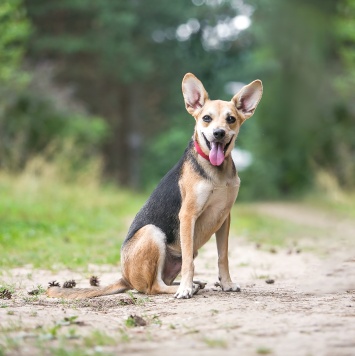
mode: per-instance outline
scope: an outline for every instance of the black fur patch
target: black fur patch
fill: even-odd
[[[198,162],[195,155],[193,151],[193,141],[190,141],[187,152],[187,158],[191,164],[191,165],[196,173],[197,173],[202,177],[207,180],[211,179],[210,178],[207,174],[206,172]]]
[[[158,185],[134,219],[126,237],[124,244],[131,239],[138,230],[149,224],[155,225],[163,231],[167,238],[167,244],[173,244],[179,236],[180,230],[179,212],[180,212],[182,200],[179,184],[179,180],[181,175],[183,165],[187,160],[191,164],[193,168],[199,175],[205,179],[209,179],[208,175],[197,161],[193,149],[193,141],[191,141],[186,149],[184,154],[180,160],[162,179]]]
[[[181,206],[181,196],[180,189],[178,184],[183,164],[186,159],[186,150],[184,155],[180,160],[162,179],[156,188],[136,216],[128,232],[125,243],[140,229],[146,225],[151,224],[160,228],[165,234],[167,238],[167,243],[173,243],[179,235],[180,222],[178,216]]]

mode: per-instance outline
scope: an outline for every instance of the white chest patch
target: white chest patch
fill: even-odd
[[[204,207],[212,194],[213,194],[213,185],[210,183],[204,181],[200,181],[195,187],[196,202],[197,206],[197,210],[198,212],[202,212]]]
[[[194,250],[198,249],[209,240],[212,235],[219,229],[227,217],[234,203],[238,193],[240,181],[238,178],[232,182],[227,182],[223,185],[216,186],[209,182],[204,181],[200,182],[195,186],[195,190],[197,206],[197,211],[199,216],[196,220],[194,238],[195,243]]]

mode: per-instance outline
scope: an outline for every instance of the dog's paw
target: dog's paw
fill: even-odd
[[[240,286],[238,284],[230,282],[226,282],[228,283],[220,283],[220,285],[223,291],[226,292],[240,292],[241,290]]]
[[[180,286],[174,296],[175,298],[180,299],[187,299],[192,297],[193,293],[193,288],[185,287]]]
[[[181,284],[174,296],[175,298],[180,299],[188,299],[190,298],[200,290],[201,288],[199,284],[193,284],[192,287],[186,287],[182,285]]]

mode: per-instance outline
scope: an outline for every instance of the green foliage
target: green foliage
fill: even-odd
[[[256,114],[241,132],[241,144],[253,153],[255,161],[249,169],[241,174],[243,183],[242,197],[258,199],[297,195],[310,189],[315,183],[315,176],[318,170],[323,169],[328,171],[337,178],[341,186],[350,189],[355,182],[355,167],[353,158],[355,151],[354,140],[350,137],[355,115],[350,110],[351,103],[335,86],[339,73],[337,67],[346,75],[334,56],[338,49],[339,38],[334,30],[336,19],[336,2],[312,0],[313,1],[278,0],[274,1],[256,1],[257,7],[253,16],[254,24],[251,29],[256,45],[244,67],[248,73],[255,73],[264,81],[264,95]],[[338,14],[342,21],[347,21],[344,16]]]
[[[136,323],[134,318],[132,315],[128,317],[125,321],[125,326],[129,328],[135,327],[136,325]]]
[[[143,183],[147,186],[154,186],[167,172],[170,169],[178,162],[188,144],[193,132],[194,119],[186,113],[185,117],[178,117],[179,124],[176,124],[174,128],[160,134],[151,139],[144,154],[144,171],[146,172]]]
[[[81,168],[80,163],[98,153],[98,148],[103,139],[107,134],[107,126],[102,119],[95,117],[89,117],[82,115],[61,111],[47,98],[38,96],[38,94],[33,94],[28,90],[22,90],[13,102],[2,115],[0,113],[0,124],[2,128],[0,147],[0,167],[12,170],[16,170],[23,169],[31,158],[41,153],[51,159],[55,158],[58,153],[63,151],[65,146],[70,142],[75,148],[76,155],[71,157],[72,161],[77,167],[76,169]]]
[[[201,75],[210,89],[212,95],[221,91],[224,81],[219,79],[219,71],[236,65],[235,50],[230,56],[226,56],[224,51],[212,51],[206,56],[202,41],[203,30],[196,30],[189,40],[179,41],[176,37],[176,30],[182,23],[186,23],[191,19],[199,19],[204,26],[214,26],[224,15],[232,16],[237,12],[228,5],[214,6],[196,6],[189,0],[168,3],[164,0],[155,0],[151,7],[142,2],[103,0],[95,3],[84,0],[54,2],[53,0],[28,1],[28,12],[36,30],[31,39],[30,57],[37,60],[48,57],[63,64],[59,77],[62,81],[74,81],[78,88],[78,97],[87,103],[89,110],[106,118],[112,135],[106,139],[104,151],[106,170],[122,183],[137,186],[150,183],[173,165],[169,162],[155,168],[156,148],[150,149],[150,143],[158,144],[157,136],[169,129],[184,125],[183,120],[175,123],[173,119],[178,113],[185,112],[180,88],[182,76],[189,70]],[[185,147],[191,133],[186,138],[181,136],[179,147]],[[142,169],[142,152],[148,157],[148,164]],[[174,148],[175,140],[170,147]]]
[[[354,47],[355,39],[355,0],[343,0],[338,3],[338,15],[336,19],[336,30],[339,40],[339,54],[343,68],[337,81],[335,82],[338,89],[345,97],[349,99],[353,98],[351,88],[353,88],[355,84],[355,51]]]
[[[352,135],[355,112],[352,93],[355,82],[355,61],[354,0],[264,0],[205,2],[198,7],[190,0],[171,2],[156,0],[149,6],[140,1],[27,0],[24,7],[20,0],[8,1],[0,4],[0,81],[7,84],[0,87],[0,167],[21,169],[38,153],[53,157],[53,153],[67,153],[66,145],[77,146],[77,153],[66,166],[80,169],[87,158],[100,154],[104,157],[105,173],[118,182],[136,187],[151,186],[176,163],[192,134],[193,121],[185,111],[180,86],[183,75],[190,70],[203,81],[212,98],[231,99],[223,90],[228,81],[248,82],[258,77],[264,81],[264,96],[254,118],[244,124],[237,145],[253,153],[254,164],[242,174],[241,199],[257,199],[299,195],[315,186],[319,170],[335,177],[340,187],[351,190],[355,183],[355,144]],[[75,88],[71,99],[85,103],[85,110],[79,114],[70,107],[61,107],[55,94],[44,95],[30,87],[14,85],[23,74],[21,62],[25,49],[29,65],[29,74],[37,64],[50,62],[56,69],[54,82]],[[251,17],[251,26],[228,38],[228,31],[236,14]],[[188,37],[178,35],[178,30],[189,22],[198,26]]]
[[[25,47],[24,45],[28,37],[30,29],[30,25],[26,18],[24,9],[22,4],[22,0],[3,0],[0,4],[0,75],[0,83],[3,91],[3,86],[12,82],[23,79],[24,73],[19,70],[23,56]]]
[[[16,171],[24,168],[33,157],[40,154],[52,160],[69,145],[75,146],[76,150],[71,161],[73,170],[82,168],[83,164],[90,157],[97,155],[99,146],[103,139],[107,134],[107,126],[103,120],[97,117],[81,114],[58,107],[55,103],[55,99],[44,93],[34,90],[33,81],[43,80],[41,77],[33,79],[30,83],[28,74],[21,70],[23,55],[26,47],[26,43],[31,28],[28,21],[21,0],[1,2],[0,7],[0,91],[0,169],[6,169]]]
[[[328,129],[327,133],[329,145],[323,147],[328,149],[326,153],[328,160],[324,159],[322,162],[322,167],[337,178],[340,186],[349,190],[353,190],[355,186],[355,162],[354,158],[355,152],[355,142],[351,133],[355,122],[355,109],[353,97],[353,89],[355,86],[355,0],[344,0],[339,2],[335,28],[337,36],[337,50],[339,58],[338,66],[341,68],[334,82],[334,86],[339,98],[336,104],[333,122],[334,129],[331,135]],[[331,164],[328,163],[330,157]]]

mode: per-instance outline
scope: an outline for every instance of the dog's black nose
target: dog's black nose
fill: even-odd
[[[223,138],[225,135],[225,130],[221,129],[215,129],[213,132],[214,137],[219,140]]]

